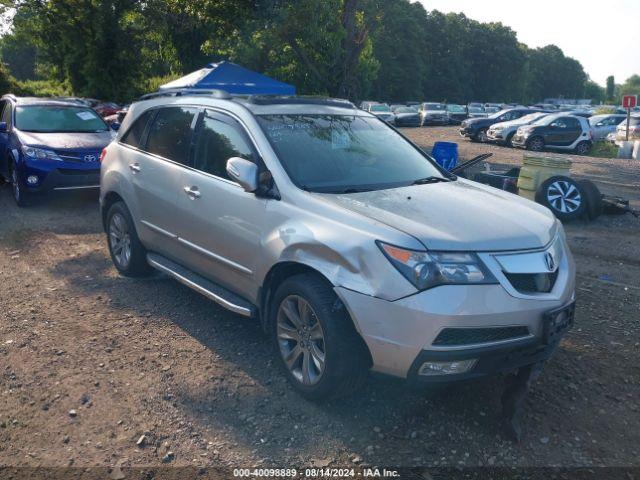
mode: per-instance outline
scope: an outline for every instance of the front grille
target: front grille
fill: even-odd
[[[515,289],[522,293],[549,293],[554,287],[558,274],[558,269],[554,272],[548,273],[523,273],[519,274],[503,272],[506,277]]]
[[[97,163],[100,156],[100,152],[80,152],[64,150],[65,151],[56,151],[57,155],[62,159],[67,162],[76,163]],[[91,155],[94,159],[89,161],[84,158]]]
[[[445,346],[457,346],[481,344],[527,337],[530,334],[528,328],[524,326],[511,326],[509,327],[475,328],[447,328],[443,329],[434,341],[432,345]]]

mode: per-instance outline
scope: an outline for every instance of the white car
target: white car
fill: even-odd
[[[535,112],[511,121],[497,123],[491,126],[487,132],[487,138],[489,141],[505,145],[511,147],[511,141],[518,128],[522,126],[528,125],[549,114],[548,113],[540,112]]]
[[[589,120],[593,134],[594,140],[605,140],[608,135],[615,132],[617,127],[622,122],[626,120],[626,115],[620,114],[603,114],[590,117]]]

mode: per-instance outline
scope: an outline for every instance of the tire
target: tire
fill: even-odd
[[[475,136],[477,141],[481,143],[487,143],[488,141],[487,133],[487,129],[480,129],[476,135]]]
[[[147,276],[152,272],[152,268],[147,262],[146,256],[147,252],[138,237],[133,220],[129,211],[125,204],[120,201],[113,204],[108,210],[106,220],[106,225],[107,241],[111,258],[116,268],[120,274],[129,277],[142,277]]]
[[[297,392],[309,400],[320,401],[349,395],[363,386],[369,367],[369,358],[364,343],[357,333],[345,308],[339,301],[329,284],[319,275],[310,273],[297,275],[287,279],[277,288],[270,310],[270,331],[276,354],[287,379]]]
[[[586,214],[589,220],[594,220],[604,213],[604,205],[602,199],[602,195],[596,185],[592,181],[584,179],[586,180],[578,180],[578,183],[584,191],[586,202]]]
[[[512,142],[515,132],[513,132],[509,134],[505,140],[505,146],[508,147],[512,148],[513,147]]]
[[[533,151],[543,151],[545,147],[545,144],[544,140],[540,137],[532,137],[534,138],[528,140],[526,146],[527,149]]]
[[[587,207],[587,202],[585,193],[579,183],[570,177],[562,176],[553,176],[543,182],[537,191],[535,197],[536,201],[550,209],[559,220],[564,221],[570,221],[575,220],[581,217],[585,214]]]
[[[21,184],[15,163],[12,162],[10,165],[10,181],[12,189],[12,196],[17,206],[21,208],[31,205],[31,200],[30,196],[24,189]]]
[[[574,152],[578,155],[584,155],[588,154],[592,147],[592,146],[591,142],[587,141],[582,141],[575,147]]]

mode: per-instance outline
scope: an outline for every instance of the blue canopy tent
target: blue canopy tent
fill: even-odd
[[[278,81],[230,62],[223,61],[216,63],[212,63],[201,69],[161,86],[160,90],[181,88],[204,89],[219,89],[234,95],[271,94],[272,95],[295,95],[296,91],[294,86]]]

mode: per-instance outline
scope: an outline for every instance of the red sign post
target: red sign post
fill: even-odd
[[[622,101],[622,106],[627,109],[626,133],[626,141],[630,140],[629,139],[629,135],[630,121],[631,109],[637,106],[637,95],[624,95]]]

